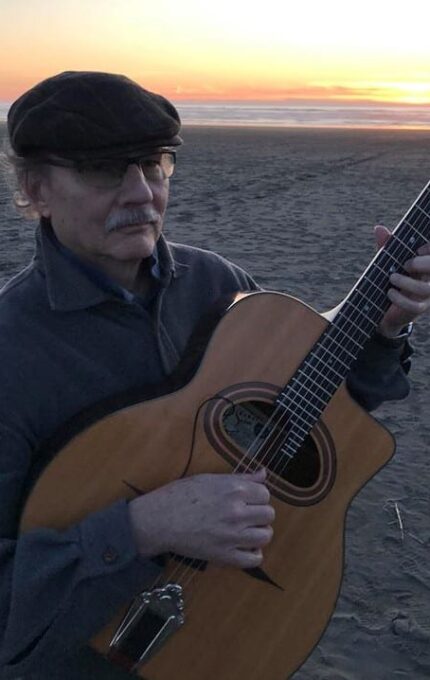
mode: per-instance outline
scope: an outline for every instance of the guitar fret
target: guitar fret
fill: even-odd
[[[402,263],[387,250],[384,250],[382,254],[387,256],[395,262],[399,267],[403,269],[403,263]]]
[[[424,214],[426,218],[430,220],[430,214],[429,214],[418,205],[414,206],[419,210],[420,210],[420,212]]]
[[[405,218],[404,223],[408,225],[409,229],[410,227],[422,240],[424,244],[426,242],[426,240],[423,236],[410,221]]]
[[[332,352],[327,348],[323,348],[325,353],[329,354],[330,359],[333,359],[337,361],[347,370],[349,370],[349,364],[347,364],[340,359],[337,355]],[[321,349],[321,345],[320,347],[317,349]],[[319,360],[322,361],[322,359]]]
[[[288,393],[281,393],[280,397],[286,400],[277,402],[291,415],[292,411],[292,407],[302,405],[306,406],[306,411],[299,416],[299,421],[303,421],[307,426],[318,418],[321,413],[321,409],[311,401],[309,401],[302,395],[297,395],[297,393],[291,396],[291,390],[288,390]],[[316,413],[316,418],[309,412],[313,409]],[[290,397],[298,397],[298,401]]]
[[[319,382],[315,381],[311,376],[307,375],[305,375],[305,379],[315,386],[330,397],[332,396],[332,392],[329,391],[322,387]],[[304,386],[304,382],[301,382],[299,378],[295,376],[292,379],[291,383],[300,383]],[[298,373],[300,374],[300,370]]]
[[[360,350],[362,347],[362,343],[358,342],[355,340],[344,331],[339,325],[336,325],[332,327],[332,333],[329,333],[328,338],[329,336],[330,340],[334,340],[333,336],[331,335],[337,332],[341,333],[347,340],[353,342]]]
[[[390,304],[387,294],[390,275],[395,272],[404,273],[404,264],[410,256],[414,256],[418,247],[426,242],[430,227],[430,182],[394,231],[385,246],[380,250],[348,296],[340,310],[312,350],[299,367],[287,386],[281,391],[276,402],[278,413],[288,412],[288,437],[279,450],[286,466],[295,454],[345,377]]]
[[[385,296],[385,291],[380,288],[373,282],[369,279],[367,277],[366,282],[367,283],[368,283],[377,290],[378,290],[379,293]]]
[[[341,328],[341,325],[350,324],[354,330],[356,332],[360,333],[364,338],[364,342],[366,341],[370,334],[360,326],[347,314],[347,309],[345,312],[342,316],[339,321],[336,325],[336,328]],[[363,343],[362,342],[358,343],[361,349]],[[370,320],[366,317],[365,317],[368,322]],[[345,333],[347,332],[345,329]]]
[[[278,398],[276,402],[277,407],[279,406],[285,410],[291,416],[293,406],[297,406],[298,404],[293,402],[295,401],[291,399],[289,404],[281,400],[281,398],[285,398],[286,401],[290,396],[284,393],[281,393]],[[319,416],[321,412],[315,405],[310,402],[306,404],[307,409],[311,408],[316,410]],[[311,421],[308,422],[304,416],[299,416],[297,417],[307,425],[309,425]],[[309,412],[304,413],[306,416],[310,415]],[[300,400],[303,401],[303,399]]]
[[[358,288],[354,291],[358,294],[359,294],[366,299],[366,304],[369,304],[376,309],[378,313],[381,313],[383,311],[375,302],[371,300],[361,291]]]
[[[287,449],[286,451],[286,447],[283,446],[280,450],[282,454],[286,455],[289,459],[290,460],[292,460],[294,458],[295,452],[291,452],[291,454]]]
[[[301,386],[305,391],[313,396],[311,397],[317,400],[325,407],[327,402],[326,402],[322,399],[316,394],[307,387],[306,386],[302,384]],[[304,395],[299,392],[296,392],[296,396],[303,397]],[[294,380],[294,379],[295,378],[291,379]]]
[[[318,371],[318,369],[310,364],[308,360],[305,360],[304,365],[309,366],[310,370],[315,370],[322,375],[322,373]],[[337,373],[337,371],[331,367],[330,368],[331,372],[335,374],[336,376],[337,377],[343,380],[344,376],[341,374]],[[323,368],[325,365],[326,364],[323,364]],[[322,363],[321,361],[318,363]]]
[[[405,249],[409,251],[409,253],[415,256],[415,251],[408,246],[404,241],[397,236],[395,232],[393,232],[391,238],[394,239],[400,243]]]
[[[335,338],[331,338],[333,344],[334,343],[335,344],[345,353],[354,361],[357,359],[357,355],[355,355],[350,352],[339,343]]]
[[[352,301],[348,300],[346,301],[354,310],[356,315],[360,315],[361,316],[374,328],[377,326],[377,322],[376,322],[362,312]],[[382,311],[379,308],[372,304],[378,312]]]
[[[297,440],[294,442],[292,443],[299,447],[303,440],[304,436],[307,436],[309,430],[301,428],[298,429],[302,429],[303,434],[297,434],[294,430],[292,427],[288,433],[287,439],[290,443],[291,445],[291,439],[293,438]]]
[[[293,459],[296,454],[298,449],[300,445],[298,447],[297,445],[293,447],[291,446],[289,446],[288,441],[285,445],[285,449],[287,449],[285,452],[288,456],[289,460],[288,462]],[[290,451],[288,451],[288,447],[289,449],[290,447]]]
[[[309,426],[313,419],[308,422],[305,418],[299,415],[298,420],[294,420],[294,422],[288,421],[290,428],[289,434],[293,431],[293,427],[296,427],[302,431],[307,436]],[[292,412],[291,408],[297,405],[292,402],[289,404],[282,402],[278,402],[280,406],[281,406],[287,411],[290,416]],[[318,418],[320,413],[319,409],[313,405],[312,404],[307,404],[308,408],[310,406],[315,408],[318,413]],[[305,425],[305,427],[300,426],[302,421]],[[297,413],[293,415],[297,418]]]
[[[325,380],[328,382],[331,387],[338,387],[338,383],[333,382],[320,371],[315,367],[312,367],[310,370],[313,372],[315,372]],[[299,369],[298,373],[307,375],[309,374],[306,374],[304,369]]]
[[[376,262],[375,262],[373,266],[374,268],[375,269],[381,272],[384,276],[388,278],[390,273],[391,272],[388,272]]]

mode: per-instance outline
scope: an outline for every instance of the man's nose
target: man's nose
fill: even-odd
[[[132,202],[151,202],[153,199],[153,193],[149,184],[144,174],[139,165],[135,163],[131,163],[127,168],[122,181],[121,188],[121,197],[123,201],[127,203]]]

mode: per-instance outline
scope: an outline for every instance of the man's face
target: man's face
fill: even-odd
[[[168,200],[169,179],[147,179],[138,164],[129,164],[121,181],[115,188],[102,188],[86,181],[84,176],[72,168],[49,166],[43,177],[41,187],[44,203],[42,211],[43,217],[49,217],[54,231],[59,241],[80,256],[96,264],[102,265],[112,260],[119,261],[137,261],[150,256],[161,233]]]

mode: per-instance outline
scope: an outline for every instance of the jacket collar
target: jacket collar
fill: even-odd
[[[92,267],[84,263],[79,267],[79,259],[73,252],[69,258],[64,251],[64,246],[60,247],[53,231],[49,220],[42,218],[36,232],[36,250],[34,258],[34,265],[45,275],[49,303],[52,310],[61,311],[70,311],[88,308],[113,299],[118,299],[113,285],[111,291],[106,285],[101,285],[96,276],[91,276],[89,271]],[[186,273],[188,266],[175,260],[170,247],[162,234],[157,244],[160,286],[167,287],[170,283],[172,278],[177,278]]]

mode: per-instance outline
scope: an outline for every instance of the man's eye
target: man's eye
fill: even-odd
[[[108,172],[112,169],[112,165],[111,164],[101,163],[91,163],[93,164],[88,164],[81,166],[80,170],[84,173],[96,173],[101,172],[103,173]]]
[[[143,159],[141,162],[141,166],[147,168],[152,168],[156,167],[160,165],[160,161],[157,159]]]

